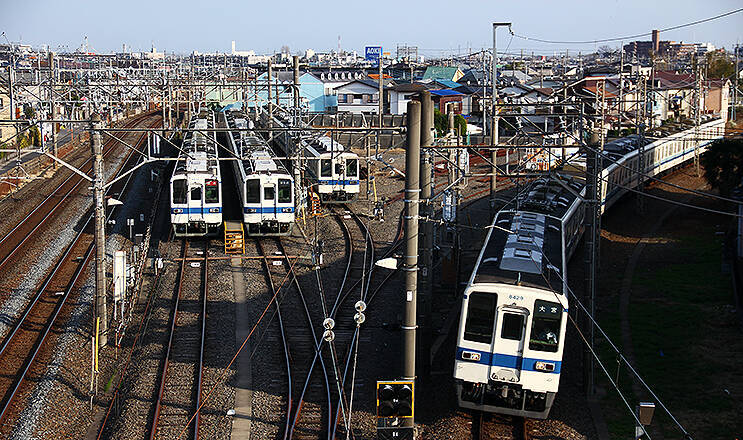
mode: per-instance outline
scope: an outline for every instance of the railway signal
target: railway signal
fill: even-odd
[[[377,418],[413,418],[414,412],[414,381],[377,381]]]
[[[414,380],[402,380],[400,381],[377,381],[377,440],[412,440],[414,436],[414,429],[412,422],[414,415]]]

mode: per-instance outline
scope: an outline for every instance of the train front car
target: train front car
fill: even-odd
[[[568,180],[563,182],[573,190],[567,190],[556,182],[541,179],[519,198],[519,203],[499,212],[489,232],[463,297],[458,334],[454,373],[458,402],[462,408],[533,418],[546,418],[558,391],[566,331],[568,304],[564,283],[567,263],[582,233],[583,211],[579,200],[570,194],[581,191],[581,185]]]
[[[217,154],[216,140],[213,132],[202,132],[197,130],[214,129],[214,115],[210,112],[201,111],[189,124],[189,130],[184,137],[180,155],[176,163],[170,183],[171,197],[170,201],[171,219],[174,235],[178,237],[189,237],[210,236],[218,234],[222,224],[222,202],[221,177]]]
[[[248,127],[248,120],[243,117],[231,118],[227,117],[228,127],[242,129],[231,131],[228,136],[233,153],[242,160],[234,161],[235,174],[243,212],[243,219],[249,236],[290,235],[295,220],[294,191],[293,178],[276,157],[268,144],[261,138],[251,132],[245,131]]]
[[[354,201],[358,196],[360,189],[360,175],[358,155],[345,149],[343,145],[326,136],[322,136],[307,141],[306,154],[312,159],[309,163],[310,174],[314,176],[313,185],[323,203],[348,203]]]

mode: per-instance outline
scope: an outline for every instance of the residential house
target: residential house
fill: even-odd
[[[434,108],[443,113],[447,113],[447,105],[451,104],[453,107],[454,113],[458,114],[462,114],[463,105],[462,103],[464,95],[462,93],[448,89],[441,89],[439,90],[430,90],[434,104]]]
[[[399,115],[405,114],[407,110],[407,104],[419,93],[427,89],[423,84],[412,84],[406,83],[393,86],[388,92],[390,113],[392,114]]]
[[[310,72],[304,72],[299,76],[300,104],[305,107],[311,112],[324,112],[328,107],[332,107],[335,103],[326,93],[325,84],[319,77]],[[277,71],[272,76],[272,82],[283,86],[278,88],[280,105],[288,106],[292,106],[294,101],[293,87],[294,79],[292,71]],[[257,95],[260,101],[266,102],[268,98],[267,91],[265,86],[258,86]],[[267,82],[267,72],[265,72],[258,77],[258,83]],[[275,103],[277,88],[272,88],[272,99]]]
[[[379,106],[379,86],[377,82],[366,80],[355,80],[334,88],[337,98],[337,112],[366,113],[373,113],[378,114]]]
[[[459,84],[471,86],[483,85],[483,79],[484,75],[482,70],[470,69],[459,79],[457,81]]]
[[[525,84],[533,78],[520,70],[503,70],[498,72],[499,84],[505,83],[508,84]]]
[[[433,66],[428,66],[423,76],[423,80],[437,80],[437,79],[454,81],[456,82],[465,75],[462,70],[457,67]]]
[[[728,79],[713,79],[704,82],[704,106],[706,113],[720,114],[721,118],[726,122],[728,119],[728,113],[730,102],[730,93],[731,81]]]
[[[5,120],[11,120],[11,111],[9,95],[4,91],[0,91],[0,119]],[[14,131],[10,125],[0,124],[0,144],[4,143],[7,139],[11,138]]]

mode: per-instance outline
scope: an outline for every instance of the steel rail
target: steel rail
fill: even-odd
[[[185,257],[187,253],[188,245],[188,240],[182,240],[182,252],[183,260],[182,260],[178,277],[178,286],[173,301],[173,309],[168,339],[158,391],[153,418],[150,429],[149,439],[153,440],[156,436],[164,391],[168,368],[170,355],[175,328],[178,315],[178,309],[185,271],[186,262]]]
[[[280,309],[280,303],[276,289],[273,281],[268,258],[263,258],[262,262],[266,271],[266,278],[273,297],[277,297],[274,303],[276,310],[282,342],[284,349],[285,359],[288,381],[288,386],[286,418],[284,433],[284,438],[287,439],[289,434],[291,415],[293,406],[291,365],[290,360],[290,352],[282,317]],[[256,238],[259,254],[264,257],[267,257],[262,241]]]
[[[194,439],[198,440],[199,438],[201,399],[201,393],[203,377],[204,353],[206,329],[206,321],[208,286],[208,254],[209,240],[206,238],[205,243],[203,267],[202,302],[201,325],[200,347],[196,396],[196,401],[195,405],[196,409],[194,428]]]
[[[27,375],[57,318],[69,295],[72,291],[82,272],[89,262],[90,258],[95,247],[95,242],[90,242],[82,261],[75,270],[71,279],[49,318],[47,318],[45,325],[32,350],[27,356],[21,367],[11,387],[5,394],[5,399],[0,410],[0,421],[4,418],[11,404]],[[80,241],[94,217],[92,212],[73,240],[67,247],[51,272],[44,280],[33,299],[26,308],[21,318],[17,321],[13,329],[0,346],[0,357],[4,354],[36,306],[49,285],[74,249]],[[130,154],[124,161],[117,171],[118,175],[125,167],[126,163],[132,158]],[[122,191],[128,187],[130,180],[126,179]],[[140,137],[137,143],[141,141]],[[109,215],[113,214],[113,210]]]
[[[293,438],[294,432],[297,424],[300,418],[306,392],[308,388],[314,368],[319,357],[324,379],[328,409],[327,432],[328,439],[331,433],[332,413],[332,402],[330,392],[331,389],[326,366],[323,358],[320,354],[322,349],[322,339],[318,340],[317,335],[313,326],[310,311],[295,272],[292,268],[291,263],[284,248],[282,240],[277,236],[275,239],[280,251],[284,257],[292,280],[297,290],[306,314],[307,320],[314,343],[314,349],[315,353],[304,382],[304,384],[295,409],[295,413],[290,427],[288,439]]]
[[[0,250],[7,246],[12,248],[0,261],[0,269],[2,269],[15,254],[54,213],[80,186],[84,181],[81,177],[73,173],[69,176],[47,197],[38,205],[6,235],[0,241]],[[67,192],[63,194],[43,217],[39,221],[30,232],[24,235],[20,242],[13,245],[8,243],[19,228],[24,227],[39,210],[46,207],[52,199],[60,195],[62,188],[76,176],[78,179]],[[148,114],[127,122],[129,124],[136,126],[142,120],[152,115]],[[104,156],[109,155],[113,149],[113,139],[106,142],[110,147],[104,151]],[[88,158],[83,164],[81,168],[87,167],[92,164],[92,158]],[[141,141],[143,135],[140,135],[137,144]]]

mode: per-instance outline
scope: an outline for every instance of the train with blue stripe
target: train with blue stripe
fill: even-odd
[[[321,202],[329,204],[349,203],[357,199],[360,189],[360,167],[358,155],[330,136],[306,131],[299,135],[284,130],[275,134],[274,138],[279,148],[289,157],[293,156],[296,144],[301,147],[302,157],[306,161],[305,176],[312,190],[318,194]],[[293,127],[290,115],[283,111],[277,110],[273,114],[272,123],[273,127],[285,129]],[[265,125],[268,120],[268,113],[263,111],[262,118]],[[301,132],[303,124],[297,127]]]
[[[583,189],[581,181],[557,176],[549,178],[537,179],[521,192],[516,200],[498,212],[491,226],[463,296],[454,369],[458,402],[462,408],[535,418],[547,418],[559,387],[569,305],[566,281],[567,264],[581,237],[585,212],[579,198],[574,195]]]
[[[585,209],[581,199],[586,195],[584,183],[566,174],[553,173],[549,178],[537,179],[521,190],[515,200],[495,215],[463,296],[458,331],[454,370],[458,403],[463,408],[531,418],[547,418],[557,393],[561,376],[568,308],[567,265],[576,248],[584,230]],[[706,150],[710,143],[724,136],[724,120],[705,115],[697,128],[688,124],[654,129],[644,138],[634,135],[606,143],[601,154],[600,192],[601,214],[605,213],[620,197],[643,184],[640,173],[650,177],[659,176],[687,163]]]
[[[252,236],[283,235],[290,235],[295,219],[294,180],[292,176],[278,159],[266,141],[252,131],[253,123],[244,113],[225,111],[223,115],[225,127],[229,129],[227,136],[228,147],[236,160],[232,160],[236,186],[247,234]]]
[[[178,237],[195,237],[212,236],[219,233],[223,221],[222,186],[218,155],[218,146],[214,130],[214,112],[201,110],[190,120],[188,129],[184,131],[184,139],[170,181],[170,217],[174,235]]]

